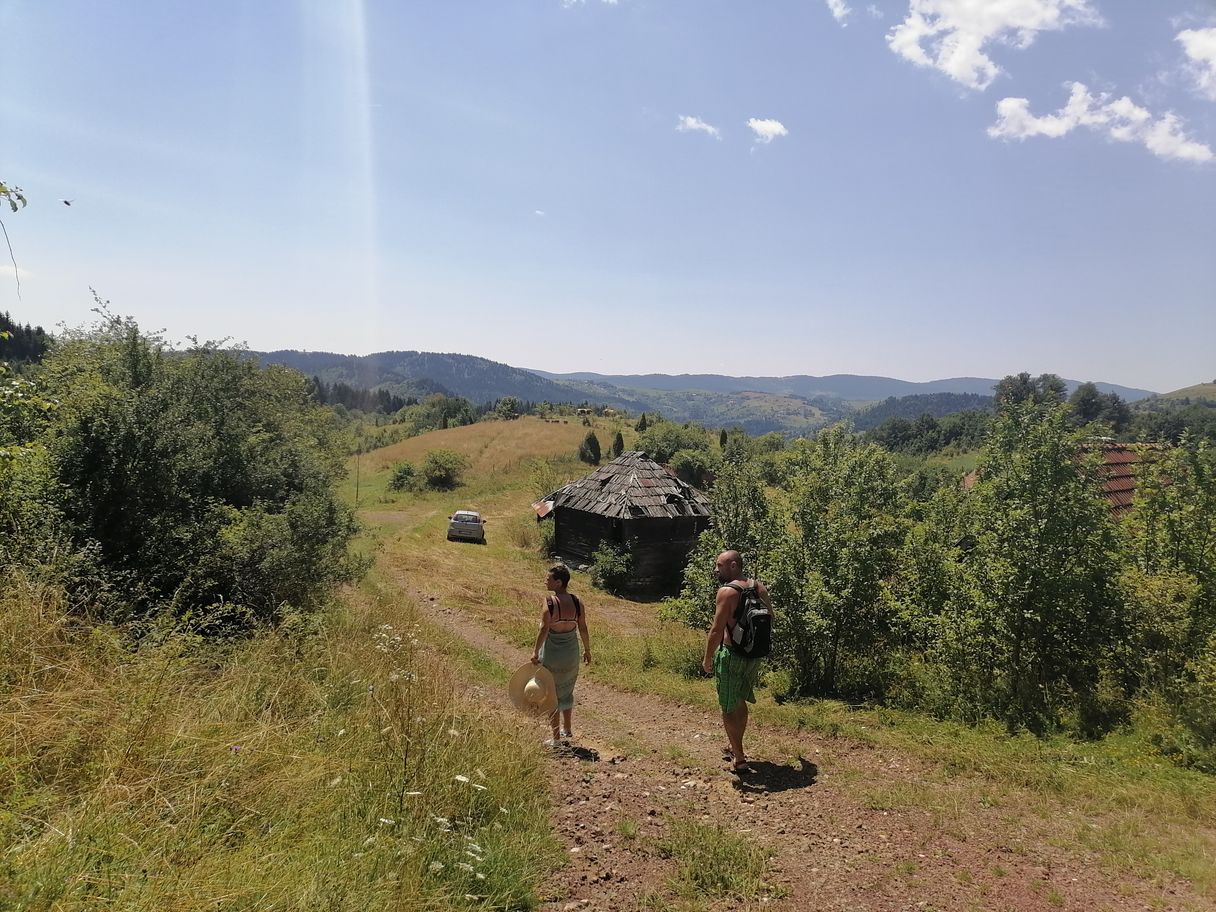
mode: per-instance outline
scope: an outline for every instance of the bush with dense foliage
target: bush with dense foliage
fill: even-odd
[[[459,453],[448,449],[434,449],[426,453],[421,469],[421,476],[425,485],[432,490],[449,490],[459,486],[464,472],[468,466],[467,459]]]
[[[604,540],[594,552],[590,571],[593,583],[598,587],[610,593],[619,593],[626,587],[632,572],[632,558],[628,551],[621,546]]]
[[[344,470],[342,449],[330,412],[312,402],[307,381],[296,372],[277,367],[261,368],[242,353],[206,344],[175,352],[130,321],[107,316],[96,329],[64,335],[37,378],[37,399],[55,406],[19,432],[26,438],[19,470],[5,471],[0,493],[0,553],[42,563],[63,562],[64,544],[76,555],[87,554],[108,585],[123,593],[120,619],[146,619],[167,612],[213,632],[231,632],[278,619],[289,609],[312,609],[355,570],[346,548],[356,528],[351,511],[337,501],[333,486]],[[33,504],[59,520],[55,529],[33,529],[25,518]]]

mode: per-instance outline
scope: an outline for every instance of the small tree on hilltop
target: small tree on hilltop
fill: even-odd
[[[579,459],[589,464],[599,464],[601,457],[601,448],[598,439],[593,431],[589,431],[587,435],[579,446],[578,453]]]
[[[624,452],[624,442],[622,434],[619,430],[613,440],[611,448],[611,454],[613,458],[619,457]]]
[[[640,433],[645,431],[649,425],[646,414],[643,411],[634,429]]]

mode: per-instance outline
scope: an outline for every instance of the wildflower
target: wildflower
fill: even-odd
[[[337,733],[337,737],[340,737],[344,736],[346,732],[345,728],[341,728]]]
[[[454,778],[456,781],[467,784],[471,782],[468,776],[458,774]]]
[[[395,820],[390,818],[385,818],[383,817],[379,819],[380,824],[383,825],[390,826],[395,825]]]
[[[450,823],[447,817],[432,816],[433,821],[440,825],[441,827],[446,829],[450,824]]]
[[[438,861],[432,861],[428,867],[428,871],[433,874],[442,871],[444,867],[443,863]]]
[[[458,730],[454,728],[450,728],[448,731],[448,734],[453,737],[459,737],[462,733]]]
[[[481,846],[476,843],[470,841],[468,845],[468,849],[475,852],[480,853],[484,852]]]
[[[339,775],[334,778],[328,783],[329,787],[335,787],[341,784],[343,780],[343,777]]]
[[[475,875],[476,879],[484,881],[486,878],[484,874],[478,871]]]
[[[470,864],[463,862],[458,862],[454,865],[467,873],[474,873],[474,868]]]
[[[241,745],[230,745],[230,751],[234,752],[239,752],[241,749]]]

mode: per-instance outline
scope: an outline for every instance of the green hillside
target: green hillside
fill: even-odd
[[[1162,394],[1158,398],[1171,400],[1192,399],[1216,400],[1216,381],[1198,384]]]

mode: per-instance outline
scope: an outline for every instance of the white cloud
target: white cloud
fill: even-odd
[[[1102,19],[1089,0],[909,0],[909,12],[905,19],[888,32],[887,41],[893,51],[916,65],[936,69],[968,88],[983,91],[1003,70],[986,54],[986,46],[995,42],[1023,49],[1031,45],[1039,32],[1061,30],[1072,25],[1101,25]]]
[[[866,11],[872,19],[881,19],[885,17],[884,12],[879,7],[874,4],[871,4],[866,7]]]
[[[544,210],[536,209],[534,211],[534,215],[540,217],[544,217],[546,214]]]
[[[1216,27],[1201,29],[1189,29],[1179,32],[1175,40],[1182,44],[1184,51],[1190,62],[1188,68],[1198,90],[1206,98],[1216,101]]]
[[[832,15],[841,26],[846,26],[848,18],[852,11],[845,0],[825,0],[826,3]]]
[[[679,132],[703,132],[717,139],[721,139],[720,130],[695,116],[683,115],[678,117],[676,129]]]
[[[562,7],[567,9],[584,4],[587,0],[561,0]],[[602,0],[600,1],[607,5],[617,5],[620,0]]]
[[[997,103],[997,122],[987,130],[990,137],[1009,140],[1022,140],[1034,137],[1060,138],[1079,127],[1095,130],[1117,141],[1139,143],[1161,159],[1203,163],[1216,160],[1216,155],[1209,146],[1186,137],[1181,119],[1172,111],[1157,117],[1125,96],[1112,101],[1106,93],[1095,96],[1082,83],[1071,83],[1069,101],[1055,113],[1038,116],[1030,113],[1028,99],[1008,97]]]
[[[788,135],[788,130],[780,121],[773,119],[763,119],[751,118],[747,121],[747,125],[755,135],[755,142],[759,144],[769,144],[773,139]]]

